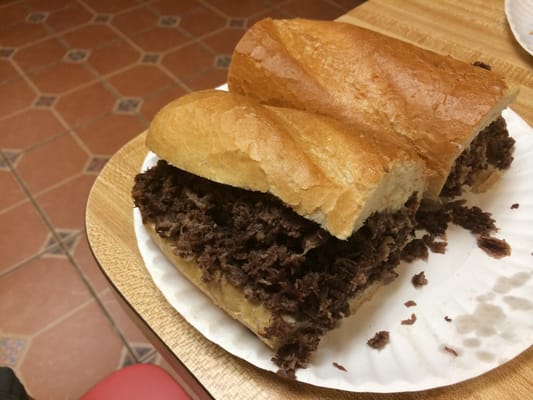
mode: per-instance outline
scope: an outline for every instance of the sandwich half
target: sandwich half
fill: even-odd
[[[511,163],[514,141],[508,134],[501,112],[516,96],[517,89],[509,87],[501,76],[484,68],[453,59],[351,24],[338,22],[301,19],[275,20],[268,18],[258,22],[247,31],[235,48],[229,70],[228,81],[230,91],[252,97],[266,104],[300,109],[327,115],[346,122],[366,124],[385,135],[397,135],[406,139],[426,162],[430,177],[423,197],[433,200],[458,196],[465,185],[480,191]]]
[[[145,226],[161,249],[181,272],[219,307],[248,328],[271,349],[280,374],[293,377],[296,369],[305,366],[323,335],[356,309],[380,284],[394,277],[402,249],[412,238],[414,218],[425,184],[424,162],[413,152],[391,143],[377,141],[372,132],[322,116],[293,109],[264,106],[246,97],[216,90],[207,90],[186,95],[168,104],[156,115],[149,128],[146,144],[160,159],[156,166],[136,176],[132,194],[135,206],[139,208]]]

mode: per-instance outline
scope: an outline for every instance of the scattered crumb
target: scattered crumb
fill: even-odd
[[[516,203],[512,204],[510,208],[513,209],[518,209],[520,205],[518,204],[520,203]]]
[[[413,325],[416,321],[416,315],[413,313],[409,319],[403,320],[401,322],[402,325]]]
[[[414,287],[418,288],[427,284],[428,282],[425,276],[424,271],[414,275],[411,280]]]
[[[509,244],[505,240],[483,235],[478,238],[477,243],[478,247],[487,253],[491,257],[499,259],[511,255],[511,248]]]
[[[447,245],[447,241],[435,241],[435,238],[431,235],[424,235],[423,240],[425,244],[431,251],[431,252],[441,254],[445,254]]]
[[[457,351],[447,346],[444,346],[444,350],[449,353],[453,355],[455,357],[459,356],[458,355]]]
[[[406,307],[410,307],[415,306],[417,305],[415,301],[411,300],[406,301],[404,304]]]
[[[374,337],[368,340],[367,343],[369,346],[375,349],[381,350],[382,349],[388,344],[390,340],[390,336],[388,331],[378,331],[374,336]]]
[[[490,71],[491,70],[491,66],[488,64],[481,61],[476,61],[471,64],[473,65],[482,68],[483,68]]]
[[[449,317],[447,316],[444,317],[445,321],[450,322],[453,320]]]
[[[342,371],[347,371],[345,367],[340,364],[339,364],[335,362],[332,363],[334,367]]]

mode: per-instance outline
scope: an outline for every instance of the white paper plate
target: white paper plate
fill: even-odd
[[[515,38],[520,45],[529,53],[533,56],[533,0],[505,0],[505,11],[508,22]]]
[[[427,263],[422,261],[400,265],[400,276],[391,284],[384,287],[354,315],[342,321],[341,326],[324,337],[308,368],[297,371],[297,379],[314,385],[357,392],[396,392],[421,390],[456,383],[482,374],[506,362],[528,348],[533,342],[533,130],[511,110],[505,110],[503,115],[507,121],[509,131],[516,140],[515,160],[502,179],[488,192],[470,201],[486,211],[492,212],[500,229],[497,236],[505,239],[512,247],[512,256],[497,260],[489,257],[477,247],[474,237],[463,229],[451,226],[448,233],[449,243],[446,255],[431,254]],[[152,241],[142,224],[139,212],[134,209],[134,222],[139,248],[147,268],[155,283],[170,303],[185,319],[208,339],[233,354],[262,369],[276,371],[276,366],[270,361],[271,351],[249,331],[216,307],[172,266]],[[379,330],[390,331],[390,343],[381,351],[373,350],[365,343]],[[423,270],[430,283],[416,290],[410,282],[411,276]],[[156,155],[148,154],[143,166],[143,171],[156,162]],[[401,320],[409,318],[412,312],[418,318],[413,325],[400,325]],[[413,299],[418,306],[406,308],[403,303]],[[453,356],[445,347],[455,350],[459,356]],[[336,368],[333,363],[341,364],[347,371]],[[517,202],[520,208],[510,209]],[[447,323],[446,316],[453,320]]]

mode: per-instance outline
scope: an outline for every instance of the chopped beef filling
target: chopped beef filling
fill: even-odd
[[[402,252],[402,260],[407,262],[411,262],[417,259],[427,260],[429,255],[428,248],[426,244],[423,239],[414,239],[405,246]]]
[[[475,234],[480,234],[489,235],[497,230],[494,219],[492,218],[491,214],[483,211],[478,206],[469,207],[465,206],[466,202],[465,200],[459,200],[448,203],[446,206],[452,222]]]
[[[402,254],[402,260],[409,262],[419,259],[427,260],[429,253],[428,249],[435,253],[445,254],[447,242],[443,240],[437,241],[438,238],[444,239],[449,223],[454,223],[462,227],[478,237],[477,243],[478,247],[493,257],[501,258],[510,255],[511,247],[504,241],[490,236],[498,230],[490,213],[482,211],[478,206],[467,207],[465,200],[455,200],[439,206],[423,204],[416,213],[416,229],[428,232],[420,239],[414,239],[404,247]]]
[[[202,280],[211,281],[221,274],[234,286],[241,289],[248,300],[264,304],[273,313],[273,322],[263,335],[270,338],[283,338],[284,344],[277,351],[273,359],[279,366],[281,375],[293,377],[295,369],[306,366],[310,355],[316,348],[322,335],[350,312],[349,302],[352,297],[371,283],[385,276],[395,274],[393,270],[399,262],[402,248],[412,237],[415,212],[419,204],[414,195],[401,210],[393,213],[377,213],[368,218],[364,226],[346,240],[337,239],[314,223],[301,217],[269,194],[253,192],[215,183],[170,166],[163,160],[153,168],[136,176],[132,194],[135,204],[140,210],[144,223],[153,223],[159,235],[172,241],[176,254],[182,258],[194,261],[202,271]],[[294,321],[302,322],[296,330]]]
[[[441,254],[445,254],[447,245],[447,241],[436,241],[434,236],[430,234],[426,234],[423,238],[424,244],[432,251],[430,252]]]
[[[480,174],[485,171],[490,167],[494,167],[500,169],[506,169],[511,165],[513,158],[513,152],[515,140],[509,136],[504,118],[501,116],[480,132],[470,145],[458,158],[441,192],[441,196],[453,198],[461,194],[464,185],[471,186],[475,183]]]

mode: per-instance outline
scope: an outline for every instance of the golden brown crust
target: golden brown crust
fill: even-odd
[[[189,94],[165,106],[152,121],[147,138],[147,146],[160,157],[176,167],[217,182],[256,191],[272,193],[302,216],[319,223],[335,236],[345,239],[361,226],[372,212],[386,210],[396,210],[402,207],[413,192],[422,192],[424,186],[423,163],[417,155],[392,144],[377,142],[373,134],[364,129],[344,124],[329,118],[297,110],[264,106],[246,97],[220,91],[209,90]]]
[[[437,198],[456,159],[482,128],[488,125],[515,96],[517,91],[508,87],[503,78],[492,72],[425,50],[404,42],[346,23],[300,19],[288,20],[265,19],[255,24],[243,37],[234,50],[228,77],[230,91],[247,95],[271,105],[297,108],[327,115],[352,123],[366,123],[379,130],[379,136],[399,135],[405,138],[427,162],[430,172],[426,197]]]

